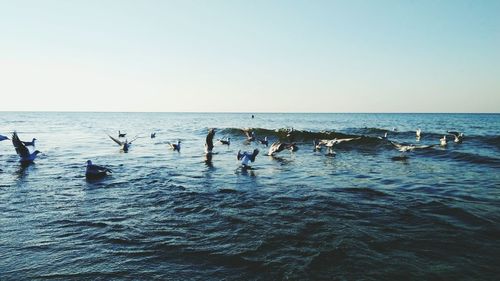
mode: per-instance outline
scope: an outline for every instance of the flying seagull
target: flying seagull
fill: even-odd
[[[133,140],[129,142],[127,139],[124,141],[123,142],[109,135],[108,135],[113,141],[119,145],[120,145],[122,151],[123,150],[124,152],[128,152],[129,147],[132,143],[134,141],[138,138],[137,137],[133,139]]]
[[[340,143],[355,140],[361,139],[361,137],[357,137],[355,138],[349,138],[339,139],[335,138],[331,140],[321,140],[319,141],[319,145],[325,145],[328,149],[328,151],[326,155],[331,156],[335,155],[336,154],[334,151],[334,146]]]
[[[255,132],[250,129],[244,129],[243,131],[245,134],[247,138],[247,141],[250,142],[255,141],[256,138],[255,133]]]
[[[91,160],[88,160],[87,163],[85,176],[89,179],[94,179],[101,178],[113,172],[111,170],[107,168],[102,166],[94,165]]]
[[[20,162],[25,163],[29,163],[33,162],[38,154],[42,152],[35,150],[34,152],[30,152],[30,151],[27,147],[19,138],[16,132],[14,132],[12,136],[12,142],[15,148],[16,152],[19,155],[20,159],[21,157]]]
[[[246,169],[246,168],[250,168],[249,163],[250,162],[254,162],[257,155],[258,155],[259,151],[258,149],[254,149],[254,150],[252,153],[248,152],[244,151],[246,152],[241,153],[241,151],[238,151],[237,158],[239,160],[241,160],[242,167]]]
[[[462,143],[464,136],[464,134],[460,132],[454,131],[448,131],[449,134],[451,134],[455,137],[454,142],[457,143]]]

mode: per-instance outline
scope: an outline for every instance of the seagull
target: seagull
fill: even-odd
[[[445,136],[444,134],[443,138],[440,139],[440,145],[442,146],[446,146],[447,144],[446,134]]]
[[[265,139],[259,139],[259,142],[267,147],[268,145],[268,140],[267,136],[265,137],[263,138]]]
[[[258,155],[259,151],[258,149],[253,149],[255,150],[251,153],[244,151],[246,152],[241,153],[241,151],[238,151],[237,158],[239,160],[241,160],[242,167],[246,169],[246,168],[250,168],[249,163],[250,162],[254,162],[257,155]]]
[[[313,142],[314,149],[313,150],[314,152],[321,151],[322,149],[322,144],[319,139],[314,139]]]
[[[297,151],[298,149],[298,145],[297,147],[296,143],[290,143],[292,144],[288,144],[287,143],[286,148],[289,150],[293,152]]]
[[[20,162],[25,163],[29,163],[33,162],[38,154],[42,152],[35,150],[34,152],[30,152],[30,151],[27,147],[19,138],[16,132],[14,132],[12,138],[12,142],[15,148],[16,152],[20,157]]]
[[[255,141],[255,132],[250,130],[251,129],[244,129],[243,131],[247,137],[247,141],[251,142],[254,141]]]
[[[126,136],[126,133],[121,133],[119,129],[118,133],[118,137],[121,138]]]
[[[421,130],[419,127],[416,131],[416,139],[419,140],[420,140],[421,136]]]
[[[208,132],[206,138],[205,149],[205,153],[207,154],[211,154],[214,146],[213,143],[213,138],[215,134],[215,130],[214,128],[210,128]]]
[[[1,135],[0,136],[0,141],[6,140],[10,139],[8,137]]]
[[[113,136],[108,135],[114,142],[121,146],[121,150],[125,151],[123,152],[128,152],[129,147],[132,143],[134,141],[138,138],[137,137],[131,141],[129,142],[127,139],[123,142],[117,139],[112,137]]]
[[[169,142],[166,143],[174,150],[175,151],[181,152],[180,151],[181,147],[181,142],[182,141],[178,140],[177,144],[173,144]]]
[[[87,163],[85,176],[89,179],[94,179],[101,178],[107,175],[112,172],[111,170],[105,167],[94,165],[91,160],[88,160]]]
[[[382,139],[387,139],[388,133],[389,132],[385,132],[384,135],[385,136],[380,137],[380,136],[377,138]]]
[[[457,143],[462,143],[464,136],[464,134],[460,132],[454,131],[448,131],[449,134],[451,134],[455,137],[454,142]]]
[[[408,158],[405,154],[408,152],[414,151],[416,149],[425,149],[433,147],[435,145],[425,145],[417,146],[413,144],[407,145],[400,144],[392,141],[390,143],[399,151],[401,152],[401,156],[397,157],[393,157],[393,160],[404,160]]]
[[[285,149],[286,148],[286,144],[279,141],[277,141],[273,143],[269,149],[268,155],[271,156],[272,156],[276,153],[278,153]]]
[[[226,138],[228,139],[223,140],[225,139],[218,139],[219,142],[223,145],[228,145],[229,147],[230,143],[230,138]]]
[[[349,141],[361,139],[361,137],[356,137],[358,138],[351,138],[337,139],[337,138],[330,140],[321,140],[320,143],[321,144],[325,145],[328,149],[328,153],[327,154],[328,156],[332,156],[336,154],[333,150],[334,146],[340,143]]]
[[[150,136],[152,140],[154,138],[156,137],[156,132],[152,133],[151,134]]]

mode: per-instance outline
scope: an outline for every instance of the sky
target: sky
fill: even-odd
[[[362,1],[226,0],[181,0],[177,1],[129,0],[69,0],[17,1],[0,0],[0,111],[131,111],[192,112],[500,112],[500,1],[454,0],[415,1],[393,0]]]

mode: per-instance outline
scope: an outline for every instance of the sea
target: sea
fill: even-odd
[[[0,141],[0,280],[498,280],[500,271],[500,114],[252,113],[220,113],[0,112],[0,134],[10,138],[15,130],[23,141],[36,140],[36,147],[41,153],[32,165],[22,165],[10,140]],[[248,142],[244,129],[255,132],[257,139],[268,137],[270,144],[276,141],[297,143],[298,151],[283,150],[274,156],[267,156],[269,148],[258,142]],[[314,152],[313,139],[356,138],[334,146],[335,156],[328,155],[326,149]],[[101,179],[86,180],[86,160],[112,169],[112,174]],[[237,158],[238,151],[253,151],[256,147],[260,151],[250,169],[243,169]],[[216,128],[212,158],[208,160],[203,149],[209,128]],[[133,143],[125,154],[109,136],[117,138],[119,129]],[[402,153],[392,143],[417,145],[424,148]],[[464,133],[463,143],[456,143],[447,130]],[[182,142],[180,152],[171,150],[168,143]],[[440,140],[446,134],[448,146],[439,146]],[[222,145],[216,140],[228,138],[231,145]],[[416,139],[416,129],[422,130],[421,139]]]

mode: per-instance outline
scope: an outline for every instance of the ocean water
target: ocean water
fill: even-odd
[[[22,166],[10,140],[0,142],[0,280],[497,280],[500,273],[500,114],[256,114],[253,120],[249,114],[179,113],[50,113],[2,112],[0,116],[0,134],[10,136],[15,129],[23,141],[37,137],[37,147],[42,153],[31,166]],[[287,141],[286,133],[278,130],[293,128],[293,140],[300,146],[297,152],[282,151],[275,157],[266,156],[267,150],[262,144],[246,143],[241,128],[253,128],[259,137]],[[464,143],[454,144],[452,136],[447,147],[436,146],[411,152],[405,161],[393,161],[400,154],[389,142],[378,138],[388,131],[388,140],[423,145],[437,144],[447,130],[457,130],[465,133]],[[355,137],[362,139],[338,145],[335,157],[325,156],[325,152],[313,152],[312,140],[316,138]],[[204,145],[207,128],[217,128],[216,138],[231,137],[231,146],[216,145],[211,163],[205,162]],[[114,173],[100,181],[85,180],[85,164],[88,159],[112,169]],[[250,170],[242,170],[236,158],[237,150],[261,150]],[[106,135],[116,136],[118,130],[126,132],[129,140],[139,136],[126,154]],[[180,153],[168,149],[167,142],[183,141]],[[417,142],[414,135],[417,128],[422,128],[422,138]],[[155,140],[148,137],[152,131],[158,132]]]

